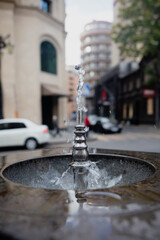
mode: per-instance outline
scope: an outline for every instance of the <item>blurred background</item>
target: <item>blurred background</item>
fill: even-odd
[[[56,114],[59,128],[64,130],[66,121],[75,121],[76,109],[76,92],[78,77],[73,65],[81,64],[85,70],[83,98],[89,115],[95,115],[118,121],[124,125],[151,125],[159,128],[160,112],[160,30],[160,1],[137,0],[90,0],[86,1],[62,0],[0,0],[0,118],[24,118],[29,119],[38,124],[45,124],[52,130],[52,117]]]

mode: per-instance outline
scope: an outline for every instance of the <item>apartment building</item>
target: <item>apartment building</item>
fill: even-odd
[[[93,110],[94,106],[94,91],[95,87],[98,83],[103,75],[109,70],[111,63],[112,56],[111,51],[111,40],[110,36],[111,32],[111,28],[112,26],[110,22],[102,21],[94,21],[85,25],[83,33],[81,35],[81,61],[86,73],[85,76],[84,81],[89,84],[90,88],[90,94],[91,95],[86,98],[86,103],[88,108],[90,112],[95,111]]]

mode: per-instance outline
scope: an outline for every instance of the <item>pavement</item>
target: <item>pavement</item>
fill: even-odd
[[[101,134],[95,133],[91,131],[89,133],[89,137],[88,135],[87,141],[94,141],[100,139],[104,139],[106,135],[109,136],[108,139],[117,139],[122,138],[122,135],[126,135],[130,134],[130,136],[135,136],[136,133],[137,138],[139,135],[137,134],[141,134],[141,136],[145,136],[148,134],[155,136],[156,135],[160,137],[160,128],[158,128],[154,125],[125,125],[121,134]],[[50,131],[50,134],[51,136],[49,144],[50,143],[56,143],[54,144],[63,143],[73,143],[74,137],[74,126],[72,122],[72,125],[65,129],[66,130],[61,130],[60,133],[55,136],[54,137]]]
[[[126,150],[137,151],[156,152],[160,152],[160,128],[157,128],[153,125],[130,125],[128,126],[124,125],[122,133],[112,134],[103,134],[95,133],[91,131],[89,132],[89,136],[87,139],[87,144],[89,148],[96,148],[113,149]],[[51,136],[50,143],[45,147],[47,148],[51,148],[56,145],[61,145],[66,146],[68,147],[73,146],[74,134],[74,125],[70,126],[65,130],[61,131],[60,130],[60,134],[56,136]]]
[[[96,135],[97,141],[88,143],[89,148],[101,148],[113,150],[126,150],[130,151],[151,152],[160,152],[160,129],[153,126],[141,125],[137,126],[124,126],[122,133],[118,134],[107,134],[109,135],[103,134],[98,134]]]
[[[50,133],[51,137],[49,143],[50,144],[66,144],[73,143],[74,139],[74,128],[69,128],[65,130],[61,130],[60,133],[54,136],[53,137],[52,133]],[[88,138],[87,136],[87,141],[95,141],[97,139],[96,135],[92,132],[90,132]]]
[[[89,132],[89,136],[87,139],[87,144],[89,148],[98,148],[122,150],[140,151],[151,152],[160,152],[160,128],[156,128],[154,125],[136,125],[138,126],[132,125],[128,125],[130,126],[124,126],[122,132],[117,134],[101,134],[95,133],[91,131]],[[43,148],[47,149],[51,149],[57,147],[71,147],[73,146],[75,122],[73,122],[68,125],[65,130],[61,130],[59,135],[54,136],[53,137],[52,132],[50,132],[50,139],[49,144],[45,145]],[[1,156],[5,154],[9,154],[13,153],[18,150],[23,150],[25,149],[17,148],[6,149],[2,150],[1,149],[0,156]]]
[[[144,133],[149,132],[156,133],[160,133],[160,126],[158,127],[157,127],[154,125],[124,125],[123,130],[124,131],[131,131],[132,133],[132,131],[136,132],[134,131],[141,132],[146,132]]]

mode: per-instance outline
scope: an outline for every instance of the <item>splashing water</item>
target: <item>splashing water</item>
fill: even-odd
[[[88,157],[88,153],[86,141],[84,132],[84,128],[85,128],[85,132],[88,130],[84,127],[83,118],[83,112],[86,112],[87,110],[83,105],[82,96],[82,92],[84,81],[84,76],[85,72],[81,65],[78,65],[74,67],[78,71],[79,83],[78,81],[77,94],[76,102],[77,104],[77,124],[75,133],[75,137],[73,145],[73,164],[72,164],[74,176],[74,189],[82,191],[87,189],[98,188],[102,187],[104,185],[106,188],[109,181],[108,175],[105,171],[102,175],[103,170],[100,170],[97,166],[95,162],[87,161]],[[116,182],[120,181],[122,176],[119,177],[119,178],[114,181],[110,183],[111,186]]]
[[[99,167],[97,165],[98,162],[87,161],[85,162],[74,162],[74,167],[79,167],[83,166],[88,172],[86,182],[87,180],[87,189],[84,190],[90,189],[94,189],[107,188],[112,187],[116,185],[120,182],[122,178],[122,174],[113,177],[108,174],[105,169],[99,169]],[[56,176],[51,178],[50,183],[50,187],[52,186],[53,189],[74,189],[75,187],[75,183],[73,179],[72,168],[73,167],[69,167],[66,171],[65,170],[61,176]]]
[[[82,116],[84,111],[85,113],[86,111],[86,109],[83,104],[82,97],[82,90],[84,82],[84,76],[85,72],[83,68],[82,69],[81,65],[77,65],[76,67],[75,65],[75,69],[78,71],[79,83],[78,81],[77,94],[76,102],[77,104],[77,123],[78,125],[82,125],[83,124],[82,120],[83,116]]]
[[[69,168],[64,172],[63,172],[62,176],[58,178],[58,177],[53,178],[55,179],[50,180],[50,182],[56,185],[58,185],[58,186],[63,188],[63,180],[67,174],[71,167],[67,167]]]
[[[95,162],[87,161],[86,166],[87,171],[88,169],[88,188],[90,189],[97,188],[101,188],[103,186],[107,187],[111,187],[115,185],[122,179],[122,175],[116,176],[118,177],[113,177],[113,178],[107,174],[109,173],[105,172],[107,171],[102,169],[100,170],[97,165],[97,162]]]

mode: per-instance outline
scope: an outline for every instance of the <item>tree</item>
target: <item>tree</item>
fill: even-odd
[[[150,79],[149,84],[153,84],[155,88],[156,93],[155,106],[155,122],[156,126],[159,126],[159,103],[160,81],[160,0],[118,0],[118,3],[120,3],[119,14],[118,19],[119,17],[119,22],[113,26],[112,36],[114,41],[118,44],[120,50],[120,54],[123,58],[127,56],[134,59],[141,58],[149,58],[152,62],[152,68],[148,70],[148,75],[150,75]]]
[[[119,46],[121,54],[123,57],[127,56],[135,58],[144,56],[148,56],[149,53],[152,56],[157,56],[158,52],[160,49],[160,0],[119,0],[120,5],[119,14],[119,21],[115,26],[114,24],[112,35],[114,40]]]

